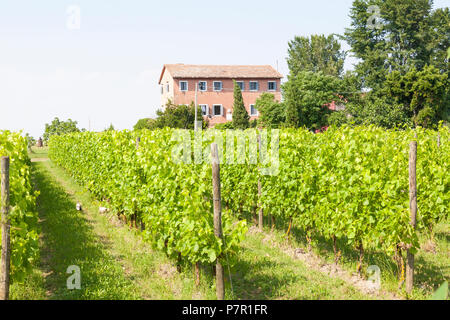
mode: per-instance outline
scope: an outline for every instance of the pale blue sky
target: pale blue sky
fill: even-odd
[[[352,0],[318,0],[312,1],[262,0],[192,1],[84,0],[60,1],[2,0],[0,4],[0,129],[18,130],[23,129],[36,137],[42,135],[45,124],[57,116],[61,119],[71,118],[78,121],[80,127],[88,128],[90,119],[92,130],[102,130],[111,123],[118,129],[131,129],[139,118],[154,116],[160,104],[160,94],[157,82],[163,63],[210,64],[269,64],[278,69],[285,76],[288,72],[286,63],[287,43],[296,35],[342,33],[350,23],[348,16]],[[68,18],[67,9],[71,5],[78,5],[81,10],[81,30],[70,30],[65,26]],[[450,0],[435,0],[435,7],[449,6]],[[351,69],[353,60],[346,62],[346,69]]]

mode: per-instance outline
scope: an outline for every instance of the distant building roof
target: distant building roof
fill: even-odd
[[[256,78],[282,78],[284,77],[270,65],[195,65],[173,64],[165,64],[162,71],[159,81],[160,84],[165,71],[168,70],[173,78],[231,78],[235,79]]]

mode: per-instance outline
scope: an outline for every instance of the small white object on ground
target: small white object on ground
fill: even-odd
[[[77,202],[76,206],[76,210],[78,211],[82,211],[82,208],[81,203]]]
[[[99,213],[103,214],[107,212],[109,210],[105,207],[99,207]]]

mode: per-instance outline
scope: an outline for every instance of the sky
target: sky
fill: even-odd
[[[184,1],[120,0],[33,0],[0,0],[0,130],[5,129],[30,133],[35,139],[42,135],[46,124],[56,117],[65,120],[69,118],[78,122],[78,127],[100,131],[113,124],[116,129],[131,129],[138,119],[154,116],[161,103],[158,80],[164,64],[180,63],[189,64],[239,64],[271,65],[284,75],[289,74],[286,62],[288,42],[296,36],[307,36],[313,34],[342,34],[350,24],[349,14],[352,0],[271,0]],[[450,0],[435,0],[435,8],[449,6]],[[344,65],[346,70],[352,69],[356,60],[350,57]],[[348,46],[343,42],[343,49],[348,50]]]

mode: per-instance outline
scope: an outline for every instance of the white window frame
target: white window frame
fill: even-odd
[[[213,104],[212,107],[212,116],[215,117],[223,116],[223,105],[221,104]],[[215,108],[216,106],[220,106],[220,114],[218,115],[215,114]]]
[[[198,84],[199,91],[204,92],[206,92],[208,89],[208,82],[206,81],[199,81]],[[203,82],[205,83],[205,90],[201,90],[200,87],[200,83]]]
[[[236,83],[240,84],[238,83],[242,83],[242,86],[241,91],[245,91],[245,81],[236,81]]]
[[[277,91],[277,86],[278,88],[277,84],[277,81],[268,81],[268,91],[274,92]],[[270,89],[270,83],[274,83],[275,89]]]
[[[260,91],[259,90],[259,81],[250,81],[249,84],[249,91],[256,92]],[[257,88],[256,90],[252,90],[251,87],[252,83],[256,83],[257,84]]]
[[[258,110],[257,109],[255,104],[250,104],[250,111],[249,109],[250,116],[258,116],[259,114]],[[256,114],[252,114],[252,106],[256,112]]]
[[[166,89],[169,94],[170,91],[170,85],[168,82],[166,85]]]
[[[223,90],[223,85],[222,81],[213,81],[213,89],[215,92],[219,92]],[[220,83],[220,90],[216,90],[216,86],[215,85],[216,83]]]
[[[188,90],[188,81],[179,81],[179,90],[182,92],[187,92]],[[186,83],[186,90],[182,90],[181,83]]]
[[[202,110],[202,115],[204,116],[208,116],[209,114],[209,105],[207,104],[199,104],[199,105]],[[205,106],[206,108],[206,114],[203,114],[203,110],[202,107]]]

